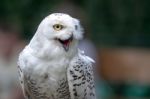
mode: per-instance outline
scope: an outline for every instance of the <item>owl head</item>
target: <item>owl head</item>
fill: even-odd
[[[61,45],[65,50],[66,51],[70,50],[69,49],[69,45],[70,46],[72,42],[77,41],[81,39],[82,39],[83,35],[83,30],[80,24],[79,20],[76,19],[66,14],[60,13],[56,13],[52,14],[46,17],[40,24],[38,28],[38,30],[37,30],[40,35],[45,37],[46,39],[50,41],[54,41],[61,44],[58,45]]]

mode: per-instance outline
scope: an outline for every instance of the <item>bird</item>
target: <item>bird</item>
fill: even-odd
[[[85,55],[84,51],[83,51],[78,48],[78,44],[81,39],[83,39],[84,30],[80,23],[79,19],[74,18],[67,14],[63,13],[52,13],[43,19],[39,25],[35,33],[30,41],[20,53],[19,55],[18,62],[18,66],[19,78],[25,99],[96,99],[94,79],[94,75],[93,64],[95,61],[91,58],[90,57]]]

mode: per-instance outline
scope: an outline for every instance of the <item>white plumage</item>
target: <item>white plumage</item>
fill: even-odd
[[[92,65],[93,60],[87,56],[85,56],[83,52],[79,50],[78,51],[77,45],[79,40],[82,39],[83,33],[83,31],[78,20],[66,14],[59,13],[55,13],[46,17],[40,24],[35,34],[29,43],[20,54],[18,64],[21,85],[26,99],[96,99],[95,92]]]

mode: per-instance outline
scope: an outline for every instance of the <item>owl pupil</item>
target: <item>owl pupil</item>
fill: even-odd
[[[59,24],[58,26],[57,24],[56,28],[60,28]]]

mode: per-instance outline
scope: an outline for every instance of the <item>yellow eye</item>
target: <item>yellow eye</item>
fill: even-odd
[[[57,31],[58,31],[63,29],[63,25],[59,24],[55,24],[54,26],[53,24],[53,28]]]

